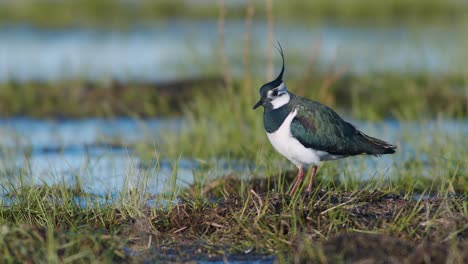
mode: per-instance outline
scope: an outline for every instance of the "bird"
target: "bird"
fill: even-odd
[[[290,197],[294,194],[304,178],[304,168],[312,166],[311,176],[307,187],[306,192],[311,193],[317,171],[317,167],[321,162],[335,160],[358,155],[371,155],[376,156],[395,153],[396,146],[382,140],[367,135],[348,122],[344,120],[331,108],[316,101],[295,95],[287,90],[283,77],[285,69],[285,60],[283,50],[278,42],[278,50],[282,59],[282,69],[276,79],[265,84],[259,89],[260,98],[253,108],[254,110],[263,105],[263,123],[268,138],[274,149],[295,165],[299,170],[289,193]]]

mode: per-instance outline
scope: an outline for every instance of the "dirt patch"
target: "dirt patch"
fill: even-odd
[[[467,263],[468,259],[468,254],[462,252],[468,245],[466,242],[459,243],[456,247],[452,246],[448,243],[433,243],[425,241],[418,243],[408,240],[381,234],[351,233],[344,233],[333,236],[328,240],[310,248],[300,246],[298,251],[295,252],[294,258],[295,262],[303,263],[312,260],[318,260],[329,263],[412,263]],[[311,251],[316,254],[310,254]]]
[[[215,260],[219,261],[248,259],[273,260],[300,263],[438,263],[450,262],[457,263],[468,263],[468,253],[463,249],[468,247],[468,219],[463,210],[464,197],[433,197],[422,200],[415,199],[411,196],[388,193],[380,190],[347,192],[328,190],[317,190],[313,193],[292,197],[270,190],[277,188],[271,181],[259,180],[241,183],[232,176],[212,183],[202,190],[202,195],[194,196],[197,191],[187,191],[193,195],[182,197],[182,202],[168,211],[162,210],[157,212],[154,217],[145,221],[145,247],[151,235],[151,252],[146,257],[162,261]],[[134,235],[138,227],[132,226],[131,230]],[[135,250],[141,249],[142,245],[135,244]]]

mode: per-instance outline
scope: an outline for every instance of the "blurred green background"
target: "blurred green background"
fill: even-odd
[[[180,0],[171,1],[167,0],[154,1],[148,0],[78,0],[70,1],[48,0],[2,0],[1,19],[2,23],[29,23],[43,27],[95,26],[99,27],[120,27],[131,26],[137,23],[152,23],[156,20],[180,18],[199,19],[217,19],[219,1],[205,0],[196,1]],[[368,23],[373,26],[377,22],[393,23],[410,22],[427,22],[432,21],[449,23],[466,17],[467,11],[465,2],[454,0],[406,0],[375,1],[369,0],[326,0],[309,1],[293,0],[291,1],[271,1],[274,5],[273,14],[277,19],[294,21],[300,23],[332,21],[340,23]],[[243,19],[245,15],[245,6],[251,4],[255,9],[255,17],[260,19],[268,17],[268,11],[265,7],[265,1],[253,0],[233,0],[224,2],[227,11],[226,16],[230,19]]]
[[[104,116],[136,116],[145,117],[179,115],[190,106],[196,93],[201,93],[211,98],[219,96],[219,90],[233,89],[242,97],[252,97],[251,93],[245,93],[247,89],[255,90],[279,69],[278,55],[273,47],[278,40],[286,52],[288,87],[294,92],[311,97],[344,110],[350,110],[354,117],[373,120],[388,118],[411,119],[441,115],[452,117],[465,117],[468,109],[465,62],[468,58],[467,18],[468,4],[463,1],[423,0],[403,1],[340,0],[322,1],[213,1],[83,0],[67,1],[45,0],[5,0],[0,2],[0,116],[69,117]]]

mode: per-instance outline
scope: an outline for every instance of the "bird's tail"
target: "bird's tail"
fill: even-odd
[[[385,141],[372,137],[369,136],[361,132],[361,134],[367,146],[366,150],[366,154],[375,155],[391,154],[395,153],[396,146],[389,143]]]

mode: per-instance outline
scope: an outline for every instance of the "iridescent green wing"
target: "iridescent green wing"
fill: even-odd
[[[327,152],[334,155],[356,155],[364,152],[362,142],[359,137],[360,132],[352,125],[344,120],[335,112],[330,108],[317,102],[305,99],[306,98],[296,97],[297,102],[296,104],[297,114],[293,120],[291,126],[291,133],[298,141],[306,147]]]

